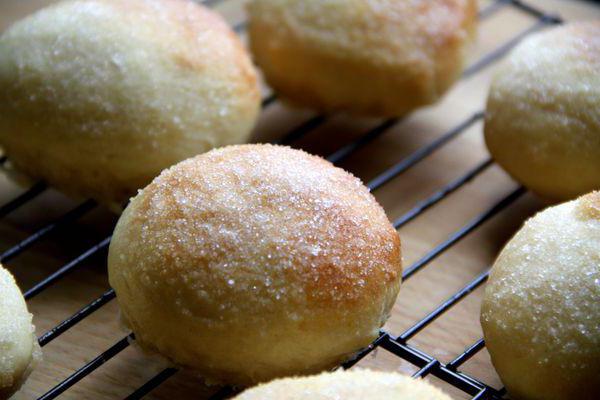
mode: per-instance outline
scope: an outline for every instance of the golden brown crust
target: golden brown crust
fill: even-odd
[[[572,23],[533,35],[517,46],[494,78],[488,97],[485,130],[486,143],[495,160],[511,175],[537,194],[552,200],[569,200],[600,187],[600,120],[597,116],[600,97],[600,21]]]
[[[356,369],[345,371],[339,371],[312,376],[279,379],[247,390],[234,398],[236,400],[307,400],[311,399],[326,400],[448,400],[451,398],[422,379],[414,379],[396,373]]]
[[[163,169],[181,160],[218,146],[246,141],[257,117],[260,101],[256,73],[243,46],[222,18],[204,7],[187,0],[74,0],[60,3],[42,10],[18,22],[3,34],[0,42],[0,142],[17,169],[36,179],[41,179],[71,194],[92,197],[106,203],[121,204],[139,188],[144,186]]]
[[[381,116],[401,115],[419,106],[435,102],[461,74],[466,47],[474,34],[476,21],[476,0],[444,0],[408,2],[387,2],[376,0],[329,1],[271,0],[254,0],[249,5],[249,31],[251,48],[257,62],[263,69],[266,79],[275,90],[290,102],[324,111],[343,111]]]
[[[381,208],[359,180],[320,158],[289,148],[267,145],[241,145],[215,150],[183,162],[165,171],[133,200],[118,223],[109,254],[110,281],[116,291],[124,314],[142,344],[155,349],[181,364],[189,366],[214,379],[246,384],[292,373],[315,372],[338,363],[376,337],[394,302],[399,287],[401,262],[399,238]],[[165,326],[182,326],[177,332],[170,332]],[[204,335],[191,337],[185,332],[200,332]],[[231,350],[233,336],[236,349]]]

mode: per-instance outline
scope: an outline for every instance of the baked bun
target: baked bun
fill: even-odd
[[[255,60],[262,69],[268,82],[280,96],[293,103],[326,112],[342,111],[373,116],[396,116],[405,114],[414,109],[435,102],[452,85],[462,72],[466,47],[472,38],[477,18],[477,5],[475,0],[429,0],[405,1],[363,0],[254,0],[249,3],[249,32],[251,47]]]
[[[367,370],[354,369],[346,371],[339,371],[307,377],[279,379],[250,389],[237,396],[233,400],[341,400],[451,400],[451,398],[438,389],[424,381],[413,379],[407,376],[389,372],[378,372]]]
[[[0,399],[8,399],[13,393],[17,391],[28,376],[40,357],[41,353],[35,334],[35,329],[32,325],[32,316],[28,311],[25,301],[12,275],[0,265]]]
[[[242,145],[218,149],[185,161],[165,171],[134,198],[119,220],[110,246],[108,262],[110,284],[115,289],[125,322],[131,327],[142,348],[155,350],[178,364],[198,371],[211,381],[236,385],[247,385],[281,376],[311,373],[338,365],[377,337],[379,329],[387,319],[399,289],[401,274],[401,260],[399,236],[374,198],[358,179],[318,157],[285,147],[266,145]]]
[[[482,306],[481,321],[487,346],[493,363],[513,400],[597,400],[600,390],[600,192],[594,192],[573,201],[549,208],[530,219],[501,252],[493,267]]]
[[[518,45],[502,66],[493,81],[488,98],[485,128],[485,139],[490,152],[496,160],[507,172],[534,192],[551,200],[569,200],[600,187],[600,21],[570,24],[533,35]]]
[[[71,194],[91,197],[106,203],[122,203],[139,188],[145,186],[163,169],[184,159],[218,146],[246,141],[257,117],[260,100],[255,71],[244,48],[222,18],[204,7],[184,0],[76,0],[62,2],[44,9],[15,24],[0,37],[0,143],[16,168],[35,179],[41,179]]]

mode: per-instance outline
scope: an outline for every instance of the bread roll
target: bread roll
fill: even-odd
[[[20,388],[41,356],[41,352],[35,334],[35,329],[32,324],[32,316],[28,311],[25,301],[12,275],[0,265],[0,399],[7,399]]]
[[[476,0],[427,0],[405,1],[369,0],[252,0],[249,4],[249,33],[252,51],[268,82],[279,95],[293,103],[326,112],[342,111],[373,116],[396,116],[405,114],[418,107],[432,103],[439,99],[461,74],[467,45],[472,39],[477,18]]]
[[[119,220],[110,246],[108,262],[110,284],[115,289],[125,322],[132,328],[140,345],[144,348],[157,351],[175,363],[198,371],[211,381],[236,385],[247,385],[286,375],[314,373],[337,365],[374,340],[388,316],[398,293],[401,275],[400,240],[382,209],[358,179],[318,157],[284,147],[268,145],[242,145],[214,150],[183,162],[165,171],[134,198]]]
[[[234,400],[351,400],[451,400],[451,398],[438,389],[422,380],[412,379],[406,376],[395,373],[355,369],[346,371],[339,371],[332,373],[323,373],[319,375],[307,377],[279,379],[250,389],[237,396]]]
[[[493,81],[488,98],[485,128],[485,139],[490,152],[498,163],[512,176],[540,196],[553,200],[567,200],[600,188],[600,21],[574,23],[532,35],[517,46],[498,72]]]
[[[260,101],[255,71],[244,48],[220,16],[191,1],[181,0],[75,0],[62,2],[44,9],[16,23],[0,37],[0,143],[15,168],[35,179],[41,179],[71,194],[91,197],[109,204],[121,204],[138,189],[146,185],[163,169],[184,159],[218,146],[246,141],[256,119]]]
[[[573,201],[549,208],[530,219],[501,252],[493,267],[482,306],[481,321],[487,346],[494,366],[508,390],[511,400],[598,400],[600,386],[600,192],[594,192]]]

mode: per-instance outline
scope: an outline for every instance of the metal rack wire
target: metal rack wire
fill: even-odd
[[[487,271],[475,277],[472,281],[435,308],[414,325],[397,336],[381,330],[379,338],[342,367],[348,369],[377,348],[381,348],[411,363],[419,368],[414,377],[424,377],[430,374],[469,394],[474,399],[500,399],[504,394],[504,389],[494,389],[472,376],[461,372],[458,368],[485,347],[483,339],[479,339],[449,363],[445,364],[407,342],[444,313],[462,300],[487,280]],[[534,18],[533,24],[467,68],[463,74],[464,78],[472,76],[499,59],[527,35],[545,26],[562,22],[560,17],[548,14],[520,0],[497,0],[480,12],[480,19],[490,18],[503,7],[514,7]],[[440,149],[483,118],[484,110],[478,110],[469,117],[430,143],[402,159],[367,183],[367,187],[373,191],[378,189],[416,165],[434,152]],[[484,212],[468,222],[404,271],[403,280],[409,279],[439,256],[519,198],[526,191],[521,187],[517,187]],[[413,220],[485,171],[494,163],[488,158],[418,203],[393,222],[394,228],[399,229]],[[0,254],[0,262],[6,262],[21,254],[34,244],[59,229],[66,229],[72,223],[96,207],[96,202],[87,200],[18,243]],[[133,334],[129,334],[38,398],[44,400],[54,399],[129,346],[135,338]],[[91,257],[108,247],[111,239],[109,235],[23,293],[29,300],[76,269]],[[115,292],[110,289],[38,338],[40,346],[46,345],[115,298]],[[326,158],[333,163],[339,163],[383,134],[398,123],[399,119],[388,119],[364,133],[355,140],[344,145]],[[285,134],[276,142],[290,145],[328,121],[328,116],[318,115],[308,119]],[[14,199],[0,206],[0,218],[4,217],[43,193],[48,188],[42,181],[35,184]],[[166,368],[128,396],[127,400],[140,399],[177,372],[176,368]],[[233,388],[224,388],[212,397],[222,398],[233,393]],[[263,101],[263,106],[267,107],[276,101],[276,95],[269,95]],[[211,6],[226,0],[204,0],[205,4]],[[245,29],[245,21],[233,27],[238,31]],[[7,161],[6,157],[0,157],[0,165]]]

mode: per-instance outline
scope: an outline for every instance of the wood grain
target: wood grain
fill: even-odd
[[[399,298],[386,329],[393,334],[400,334],[488,267],[503,244],[528,217],[545,205],[527,193],[512,205],[440,256],[403,284]],[[350,156],[340,165],[367,181],[483,108],[494,64],[480,73],[459,82],[439,104],[422,109],[407,117],[373,142]],[[400,230],[406,266],[419,259],[471,219],[487,209],[517,186],[495,165],[487,171]],[[417,202],[463,174],[488,156],[481,135],[482,124],[478,122],[454,140],[374,193],[392,220],[403,214]],[[117,308],[114,300],[71,329],[44,348],[44,359],[15,399],[31,399],[41,395],[126,335],[119,325]],[[21,255],[6,263],[24,290],[53,272],[110,233],[116,217],[99,207],[75,223],[41,241]],[[45,332],[107,290],[105,253],[101,252],[56,284],[28,302],[39,334]],[[131,346],[61,395],[65,399],[122,399],[165,367],[161,362]],[[481,287],[408,342],[444,362],[449,361],[482,336],[478,320],[482,288]],[[79,203],[49,189],[37,198],[0,221],[0,251],[9,248],[39,228]],[[334,116],[294,145],[316,154],[327,155],[377,125],[381,121]],[[535,23],[532,17],[511,7],[503,7],[480,23],[478,40],[471,53],[470,64]],[[310,111],[290,109],[276,102],[264,111],[254,137],[255,141],[273,140],[313,115]],[[198,378],[181,371],[146,397],[150,399],[205,399],[215,388],[205,388]],[[590,3],[570,0],[530,0],[531,4],[561,14],[566,20],[600,18],[600,8]],[[0,6],[0,30],[4,30],[10,23],[51,2],[47,0],[3,0]],[[381,349],[358,364],[363,367],[413,373],[417,368]],[[462,367],[464,371],[497,388],[502,386],[484,350]],[[226,0],[216,8],[234,24],[243,20],[243,1]],[[0,174],[0,205],[24,191],[6,177]],[[426,377],[458,399],[470,398],[465,394],[434,378]],[[483,8],[490,1],[481,1]]]

